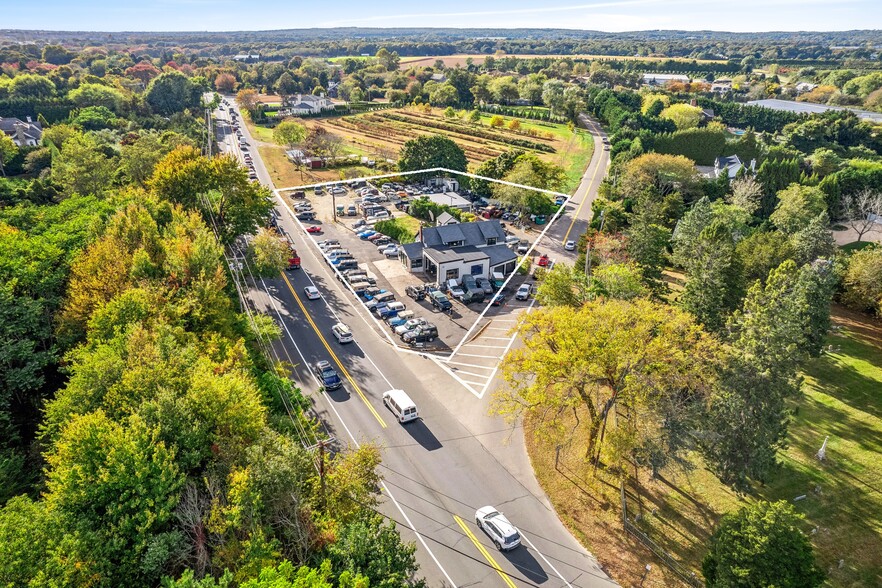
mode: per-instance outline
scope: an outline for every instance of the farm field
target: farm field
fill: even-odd
[[[521,119],[519,132],[505,128],[495,129],[489,126],[491,115],[481,116],[481,125],[473,125],[458,119],[445,119],[441,109],[432,109],[428,112],[411,108],[402,108],[335,118],[305,120],[306,126],[320,126],[343,137],[349,147],[363,151],[379,159],[396,159],[399,151],[406,141],[419,136],[440,133],[450,138],[463,148],[472,168],[510,149],[516,148],[535,153],[544,160],[560,165],[565,169],[570,180],[567,190],[575,189],[583,171],[587,166],[593,151],[592,137],[579,129],[571,130],[564,124],[532,122]],[[506,118],[506,124],[512,119]]]
[[[699,63],[725,63],[725,60],[695,60],[688,58],[628,56],[594,55],[589,54],[561,55],[544,54],[540,55],[520,54],[510,54],[503,57],[515,57],[523,59],[548,58],[565,58],[588,60],[609,60],[632,61],[642,61],[646,62],[671,60],[687,62],[695,61]],[[417,57],[401,57],[399,64],[400,68],[405,69],[415,66],[433,66],[437,59],[443,61],[446,67],[466,66],[467,59],[471,58],[476,65],[482,64],[488,55],[471,54],[455,54],[457,55]]]
[[[819,562],[833,586],[882,586],[882,521],[878,515],[882,509],[882,423],[882,323],[841,308],[833,308],[834,328],[829,337],[827,351],[805,368],[804,396],[795,404],[787,448],[781,455],[779,470],[765,486],[755,487],[752,494],[741,498],[719,483],[697,456],[692,459],[694,469],[665,472],[653,481],[646,472],[640,475],[639,486],[630,481],[625,487],[629,520],[640,514],[638,526],[687,571],[699,575],[708,538],[722,515],[757,499],[790,501],[806,518],[803,529],[811,536]],[[527,445],[536,475],[564,522],[623,586],[640,584],[645,564],[653,566],[642,586],[664,586],[687,585],[624,528],[621,521],[621,493],[618,481],[598,467],[595,474],[584,462],[584,448],[563,446],[556,463],[554,445],[534,435],[535,425],[528,420],[524,423]],[[828,434],[827,459],[821,463],[815,455]]]

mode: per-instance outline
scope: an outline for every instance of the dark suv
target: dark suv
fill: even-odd
[[[404,342],[409,344],[413,344],[433,341],[438,335],[438,331],[436,326],[432,324],[425,324],[427,325],[422,325],[411,331],[404,333],[401,337]]]
[[[452,304],[449,299],[444,293],[437,290],[432,290],[429,294],[430,299],[433,307],[434,307],[441,311],[447,311],[452,309]]]

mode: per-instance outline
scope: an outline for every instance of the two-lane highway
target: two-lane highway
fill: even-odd
[[[462,392],[435,363],[417,354],[401,354],[377,333],[361,304],[341,285],[281,200],[278,208],[283,229],[295,239],[301,258],[301,268],[274,279],[253,279],[247,296],[254,308],[270,315],[282,326],[283,338],[274,344],[276,355],[291,359],[291,378],[310,396],[316,410],[339,443],[357,445],[371,441],[382,448],[384,485],[381,512],[398,523],[405,538],[418,541],[417,557],[423,574],[432,586],[613,586],[591,555],[572,538],[542,496],[509,471],[492,448],[455,417],[449,406]],[[474,522],[475,509],[489,504],[499,508],[522,531],[522,546],[502,554]],[[401,426],[382,403],[382,392],[394,388],[404,389],[417,403],[422,419]],[[344,380],[343,388],[333,391],[321,391],[311,368],[320,360],[329,360]],[[342,345],[331,335],[331,326],[340,320],[352,329],[356,342]],[[251,152],[259,179],[269,182],[256,148]],[[315,285],[323,298],[308,301],[303,288]],[[334,238],[337,228],[325,226],[327,237]]]

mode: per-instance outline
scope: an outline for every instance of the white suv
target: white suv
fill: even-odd
[[[524,301],[528,300],[532,290],[531,284],[522,284],[517,290],[515,296],[516,300]]]
[[[477,509],[475,519],[477,524],[491,539],[499,551],[505,551],[513,549],[520,545],[521,538],[518,529],[508,521],[504,515],[491,506],[487,506]]]
[[[354,341],[352,333],[348,326],[342,323],[337,323],[331,328],[332,332],[339,343],[344,344]]]

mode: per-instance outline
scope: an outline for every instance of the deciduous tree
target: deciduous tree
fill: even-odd
[[[713,370],[708,368],[714,361],[717,345],[686,314],[671,307],[640,299],[633,301],[609,300],[588,302],[578,309],[565,306],[541,309],[528,314],[518,328],[525,346],[509,352],[502,364],[505,386],[494,398],[495,410],[509,418],[528,413],[540,420],[540,432],[561,444],[571,436],[563,425],[576,409],[587,418],[587,430],[579,441],[586,446],[586,457],[594,456],[603,438],[616,448],[611,459],[634,459],[641,464],[660,467],[681,448],[680,427],[694,417],[713,380]],[[610,422],[611,415],[622,409],[627,410],[628,418]]]
[[[826,211],[826,203],[824,194],[818,187],[804,186],[792,183],[790,186],[778,192],[778,203],[770,218],[778,228],[787,234],[791,235],[806,227],[811,221]]]
[[[399,158],[398,165],[400,171],[413,171],[430,168],[439,167],[460,171],[467,171],[467,161],[464,151],[452,140],[441,135],[432,135],[424,136],[409,140],[403,145]]]
[[[796,512],[792,506],[783,501],[772,503],[761,501],[725,516],[711,538],[708,552],[703,561],[702,569],[708,588],[763,586],[781,586],[807,588],[820,587],[824,582],[826,576],[816,563],[810,541],[800,528],[804,517]]]

